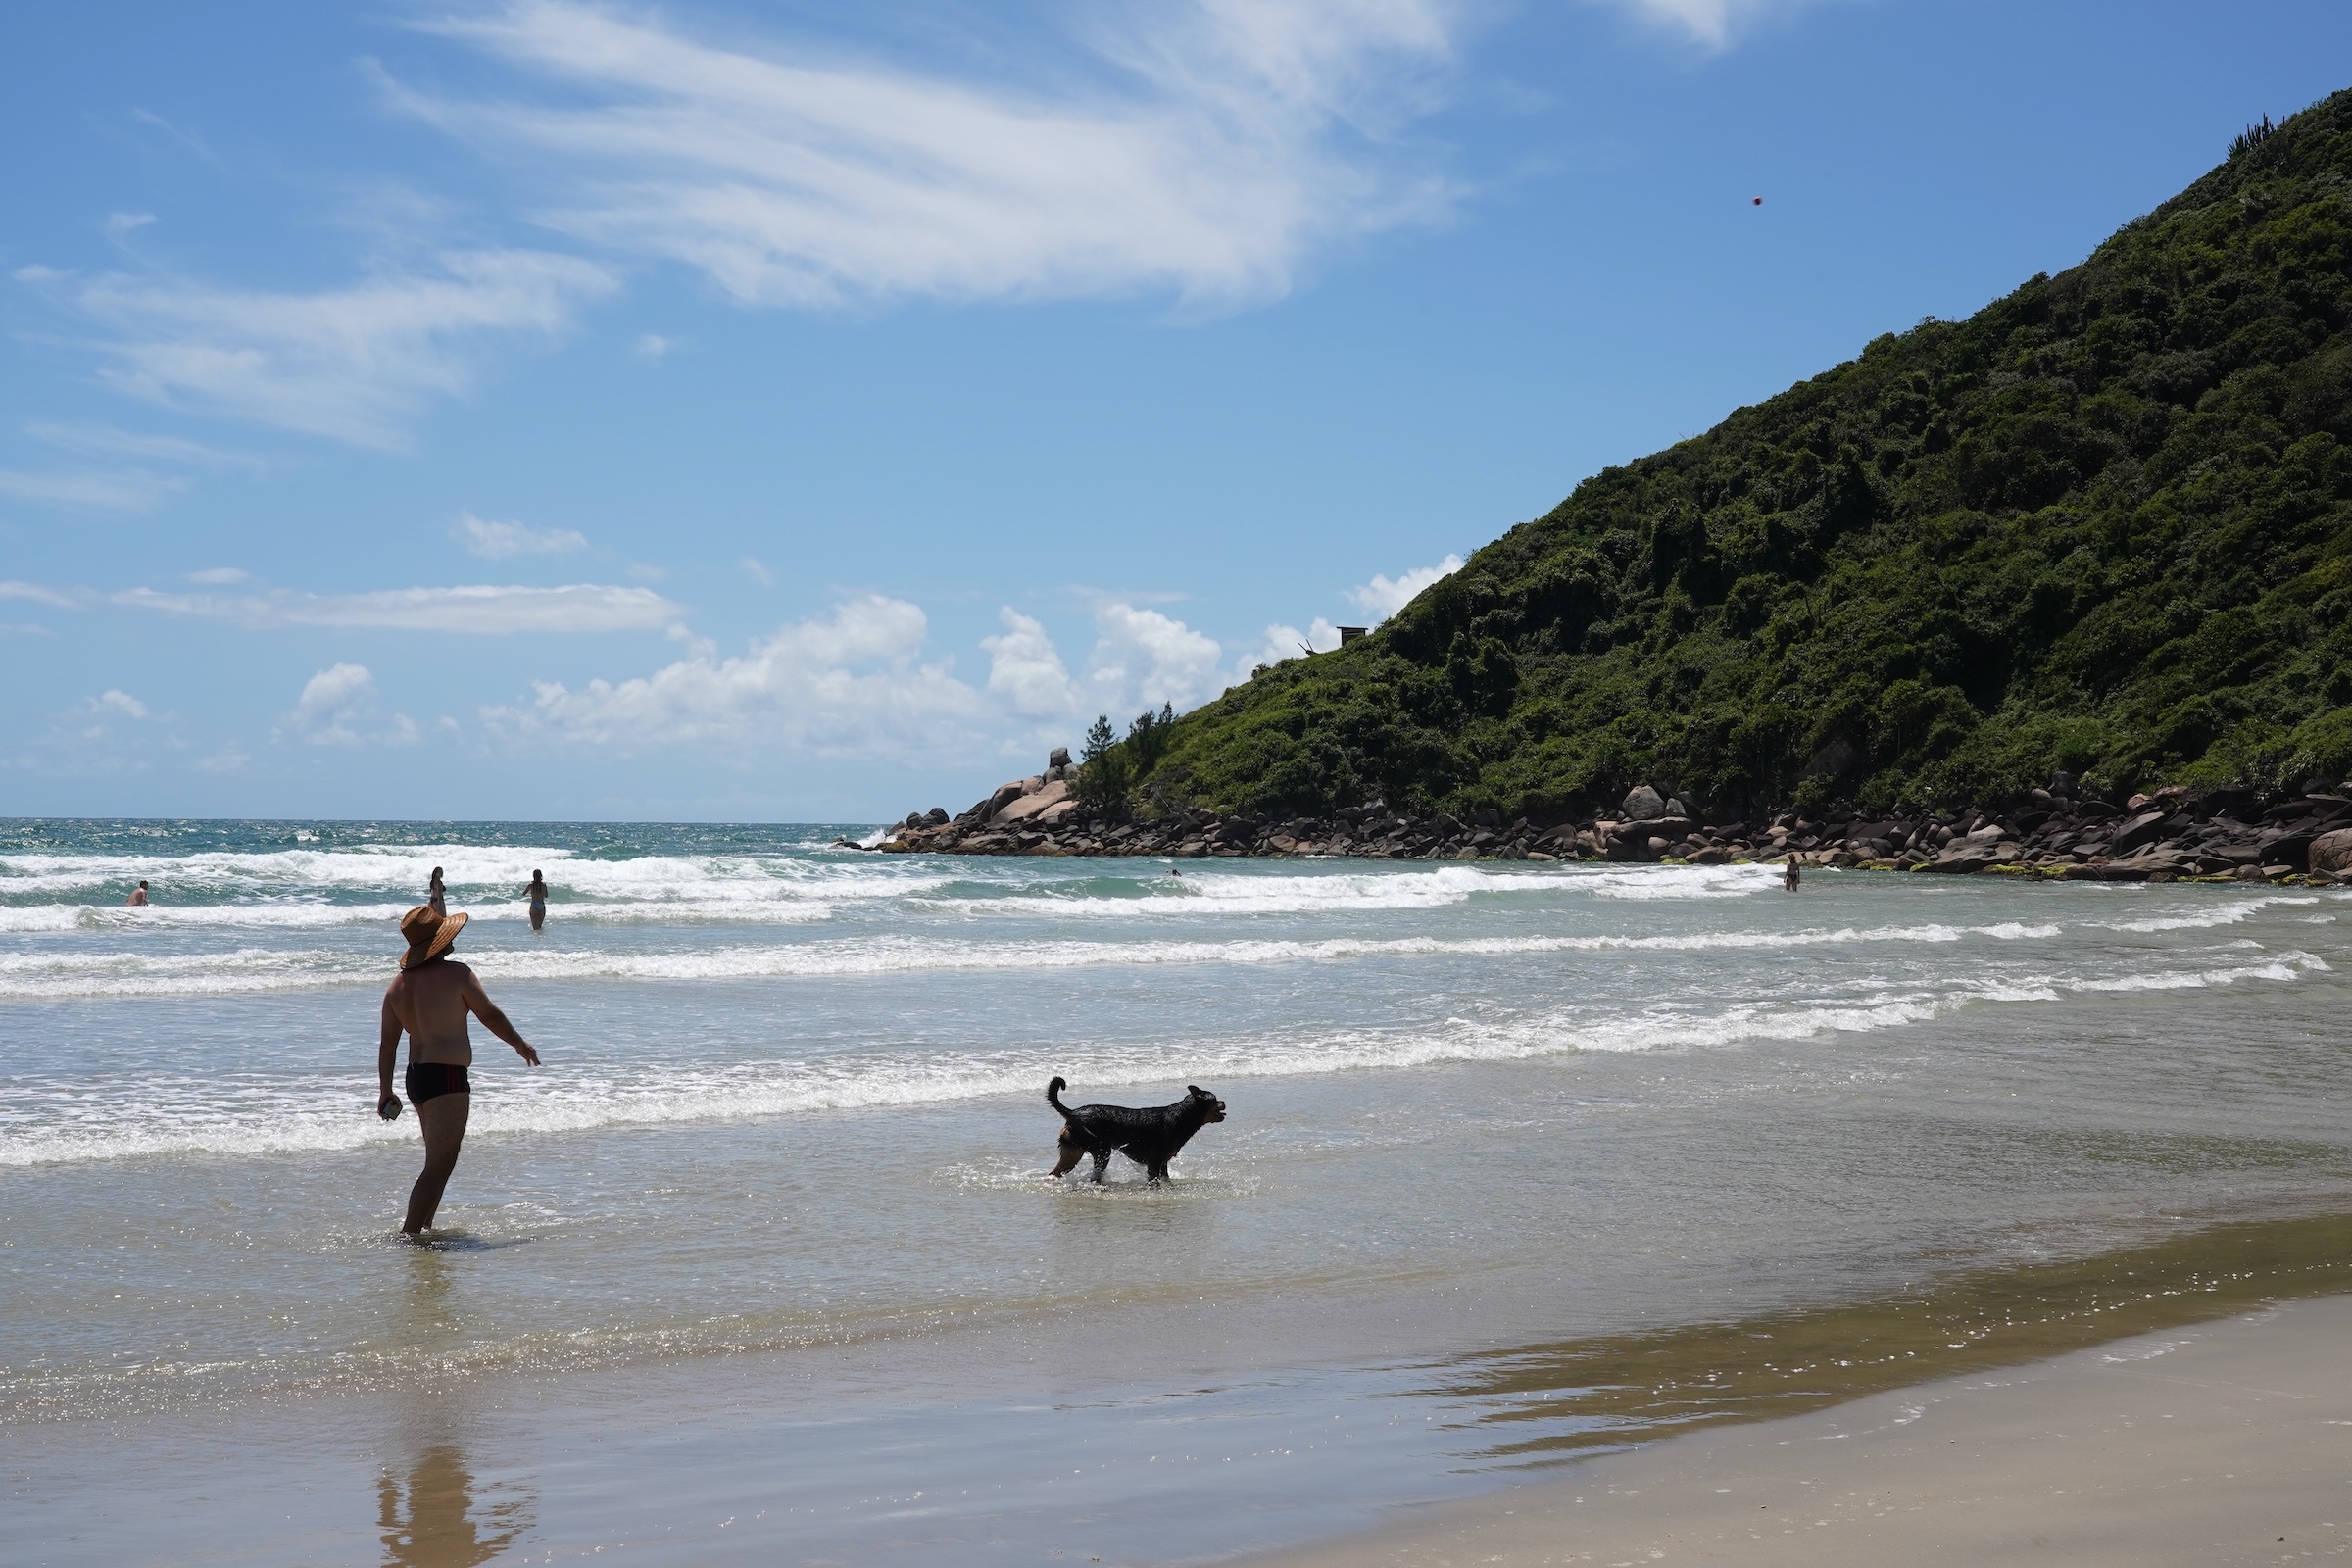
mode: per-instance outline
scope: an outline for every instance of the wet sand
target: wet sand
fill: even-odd
[[[2336,1296],[2121,1341],[2015,1369],[1916,1386],[1776,1421],[1707,1430],[1635,1450],[1582,1460],[1560,1479],[1413,1510],[1371,1532],[1248,1560],[1251,1568],[1377,1568],[1590,1563],[1635,1568],[1653,1563],[1830,1564],[2058,1562],[2096,1565],[2280,1563],[2352,1554],[2352,1297]]]

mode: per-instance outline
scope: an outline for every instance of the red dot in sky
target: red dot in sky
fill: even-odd
[[[1758,196],[1751,199],[1751,205],[1758,206],[1762,206],[1762,198]]]

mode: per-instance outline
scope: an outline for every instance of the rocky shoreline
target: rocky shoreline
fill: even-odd
[[[2297,794],[2172,787],[2114,803],[2081,791],[2064,775],[2000,809],[1874,814],[1840,807],[1781,810],[1751,825],[1645,784],[1629,792],[1616,812],[1587,817],[1505,820],[1491,808],[1462,820],[1445,813],[1399,813],[1378,801],[1314,817],[1274,818],[1192,810],[1145,818],[1094,808],[1074,794],[1078,770],[1058,752],[1044,773],[1008,782],[958,816],[938,808],[911,814],[875,845],[836,844],[887,853],[1194,858],[1338,857],[1395,859],[1511,859],[1709,864],[1768,862],[1897,871],[2126,881],[2223,880],[2325,884],[2352,878],[2352,781],[2337,787],[2316,781]]]

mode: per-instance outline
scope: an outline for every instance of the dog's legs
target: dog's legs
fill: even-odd
[[[1100,1150],[1094,1153],[1094,1168],[1091,1180],[1098,1184],[1103,1182],[1110,1153],[1109,1150]]]
[[[1147,1168],[1147,1185],[1155,1186],[1160,1185],[1168,1180],[1168,1168],[1165,1162],[1150,1164]]]

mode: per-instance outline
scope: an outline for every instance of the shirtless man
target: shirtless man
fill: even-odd
[[[147,879],[140,879],[136,887],[126,900],[126,906],[147,906],[150,903]]]
[[[400,1113],[401,1101],[392,1091],[392,1074],[402,1033],[410,1036],[411,1048],[405,1085],[417,1113],[425,1148],[425,1165],[411,1194],[403,1234],[413,1237],[429,1228],[459,1155],[469,1114],[471,1047],[466,1015],[470,1012],[534,1067],[541,1061],[537,1053],[488,998],[469,967],[446,956],[467,915],[440,916],[427,906],[410,909],[400,926],[409,947],[382,1002],[379,1053],[379,1114],[389,1120]]]

